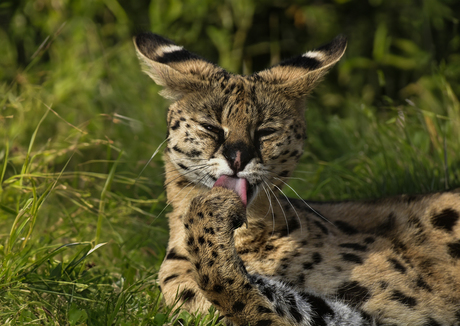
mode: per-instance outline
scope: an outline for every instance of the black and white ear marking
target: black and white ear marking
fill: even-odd
[[[160,94],[168,98],[177,99],[190,92],[201,90],[207,85],[204,81],[210,76],[219,71],[222,72],[223,70],[194,54],[175,44],[171,41],[161,36],[149,32],[140,34],[134,38],[134,44],[140,61],[144,71],[158,84],[166,88]]]
[[[346,49],[347,41],[345,37],[340,35],[331,42],[314,50],[306,52],[302,55],[287,60],[267,70],[261,72],[256,74],[270,83],[279,85],[286,90],[286,95],[294,97],[302,97],[308,94],[333,65],[341,58]]]
[[[147,32],[148,33],[142,33],[135,37],[135,43],[137,51],[149,59],[164,64],[172,64],[192,60],[202,60],[196,55],[175,44],[171,41],[159,35]]]

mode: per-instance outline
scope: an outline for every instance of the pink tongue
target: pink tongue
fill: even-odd
[[[222,175],[215,183],[213,187],[221,187],[233,190],[234,191],[239,195],[244,205],[247,206],[247,193],[248,183],[246,179],[242,178],[237,178],[226,175]]]

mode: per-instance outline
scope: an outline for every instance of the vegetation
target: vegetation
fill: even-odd
[[[161,145],[166,135],[165,115],[168,103],[157,95],[159,88],[140,72],[130,37],[139,31],[151,30],[166,36],[235,73],[250,73],[324,43],[341,32],[350,38],[346,55],[311,97],[306,115],[309,127],[306,152],[291,185],[301,196],[317,200],[369,198],[408,192],[415,193],[449,189],[460,186],[460,63],[459,2],[451,0],[398,1],[392,0],[279,1],[271,0],[151,0],[128,1],[106,0],[4,0],[0,5],[0,323],[6,325],[217,325],[217,314],[193,316],[163,304],[156,282],[156,273],[164,256],[167,233],[166,211],[161,155],[152,156]]]

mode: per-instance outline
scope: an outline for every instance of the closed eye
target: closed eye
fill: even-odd
[[[209,124],[205,123],[202,123],[201,126],[208,131],[217,136],[218,136],[218,140],[219,142],[223,142],[224,136],[224,130],[221,128],[214,125]]]
[[[274,134],[277,130],[273,128],[262,128],[264,129],[260,129],[255,132],[255,138],[257,139],[261,139],[273,134],[273,132]]]

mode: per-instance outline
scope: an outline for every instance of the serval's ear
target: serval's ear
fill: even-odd
[[[261,77],[267,82],[278,85],[280,90],[288,96],[295,98],[302,98],[310,92],[327,72],[342,56],[345,51],[347,44],[346,36],[337,36],[333,41],[312,51],[309,51],[300,56],[289,59],[271,68],[256,74],[257,76]]]
[[[212,76],[216,76],[216,72],[222,72],[224,70],[208,62],[194,54],[189,52],[182,47],[175,44],[171,41],[158,35],[147,32],[139,35],[134,38],[134,44],[143,69],[157,84],[166,87],[160,94],[165,97],[174,99],[178,99],[187,93],[202,90],[209,85],[209,80]]]

